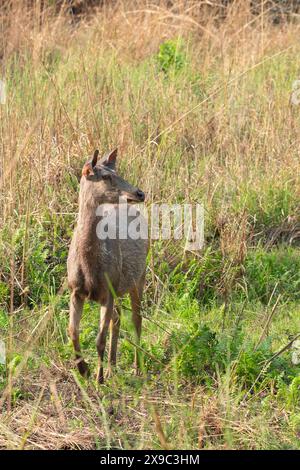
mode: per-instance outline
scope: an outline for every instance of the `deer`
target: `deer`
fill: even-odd
[[[77,222],[71,242],[67,261],[68,281],[68,286],[71,291],[68,332],[74,347],[76,365],[80,374],[85,377],[90,377],[89,368],[81,353],[79,334],[79,327],[85,300],[92,300],[100,303],[100,315],[99,330],[96,340],[96,344],[98,355],[98,366],[96,379],[99,384],[104,383],[104,359],[108,329],[110,329],[110,337],[107,369],[105,378],[111,377],[117,361],[117,349],[120,326],[120,309],[117,301],[126,294],[130,295],[133,322],[136,338],[134,361],[134,367],[136,374],[140,374],[139,359],[139,349],[142,327],[141,305],[145,282],[146,262],[149,245],[146,237],[141,238],[127,236],[121,238],[117,229],[115,237],[99,237],[97,233],[97,226],[103,215],[99,217],[99,208],[112,207],[117,216],[113,221],[118,229],[121,206],[125,201],[127,208],[125,214],[128,220],[132,219],[128,209],[131,204],[144,202],[145,198],[144,192],[130,184],[117,174],[116,168],[117,148],[106,155],[98,161],[99,151],[95,150],[93,156],[84,164],[80,181],[79,196],[79,209]]]

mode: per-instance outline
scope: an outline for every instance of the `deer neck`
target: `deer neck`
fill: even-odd
[[[99,221],[99,217],[96,212],[100,201],[90,195],[86,196],[81,194],[79,201],[79,212],[77,228],[76,230],[77,248],[78,255],[81,268],[84,279],[85,288],[88,293],[89,298],[96,300],[100,299],[103,285],[103,274],[105,271],[105,249],[101,240],[97,235],[97,225]]]
[[[99,239],[97,237],[96,229],[99,218],[96,213],[97,208],[99,205],[99,201],[92,195],[82,195],[79,200],[79,210],[78,223],[79,237],[82,245],[87,249],[93,249],[95,243],[99,243]]]

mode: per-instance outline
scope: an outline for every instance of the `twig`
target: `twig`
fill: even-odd
[[[294,341],[300,337],[300,333],[299,333],[285,346],[276,353],[269,359],[267,360],[262,368],[254,382],[248,391],[244,396],[244,397],[242,401],[243,404],[247,397],[251,392],[261,376],[265,371],[271,362],[277,357],[284,352],[290,348]]]
[[[162,427],[160,418],[154,406],[152,408],[152,414],[154,421],[155,427],[160,443],[164,450],[170,450],[170,446],[167,441]]]
[[[260,337],[254,349],[254,351],[256,351],[258,347],[259,347],[265,336],[265,334],[270,324],[276,310],[278,304],[281,297],[281,294],[279,294],[275,303],[268,317],[262,332]]]

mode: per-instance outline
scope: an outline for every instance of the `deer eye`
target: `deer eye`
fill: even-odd
[[[108,180],[112,181],[112,178],[110,174],[109,173],[105,173],[103,174],[102,175],[102,179],[104,180]]]

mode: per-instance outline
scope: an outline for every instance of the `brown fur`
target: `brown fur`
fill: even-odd
[[[70,247],[68,259],[68,283],[71,290],[70,315],[69,333],[73,343],[79,371],[83,375],[87,375],[88,371],[87,365],[81,357],[79,338],[79,326],[84,300],[89,299],[99,302],[101,306],[100,330],[97,339],[97,347],[99,355],[98,381],[103,383],[103,359],[107,332],[110,324],[111,333],[110,348],[108,359],[108,373],[112,372],[110,367],[116,363],[116,354],[120,320],[118,311],[114,307],[114,298],[129,293],[131,298],[134,325],[138,342],[141,334],[141,322],[140,307],[144,284],[148,241],[141,239],[134,240],[130,238],[124,239],[117,238],[100,240],[97,235],[96,230],[100,217],[96,215],[96,208],[109,202],[117,212],[116,227],[118,229],[120,211],[119,196],[125,196],[127,200],[137,202],[145,200],[142,192],[128,183],[116,174],[114,170],[116,155],[116,150],[103,159],[102,164],[97,164],[97,151],[91,160],[84,165],[80,184],[79,207],[78,221]],[[138,359],[136,351],[135,365],[138,369]],[[128,221],[132,218],[127,213]]]

